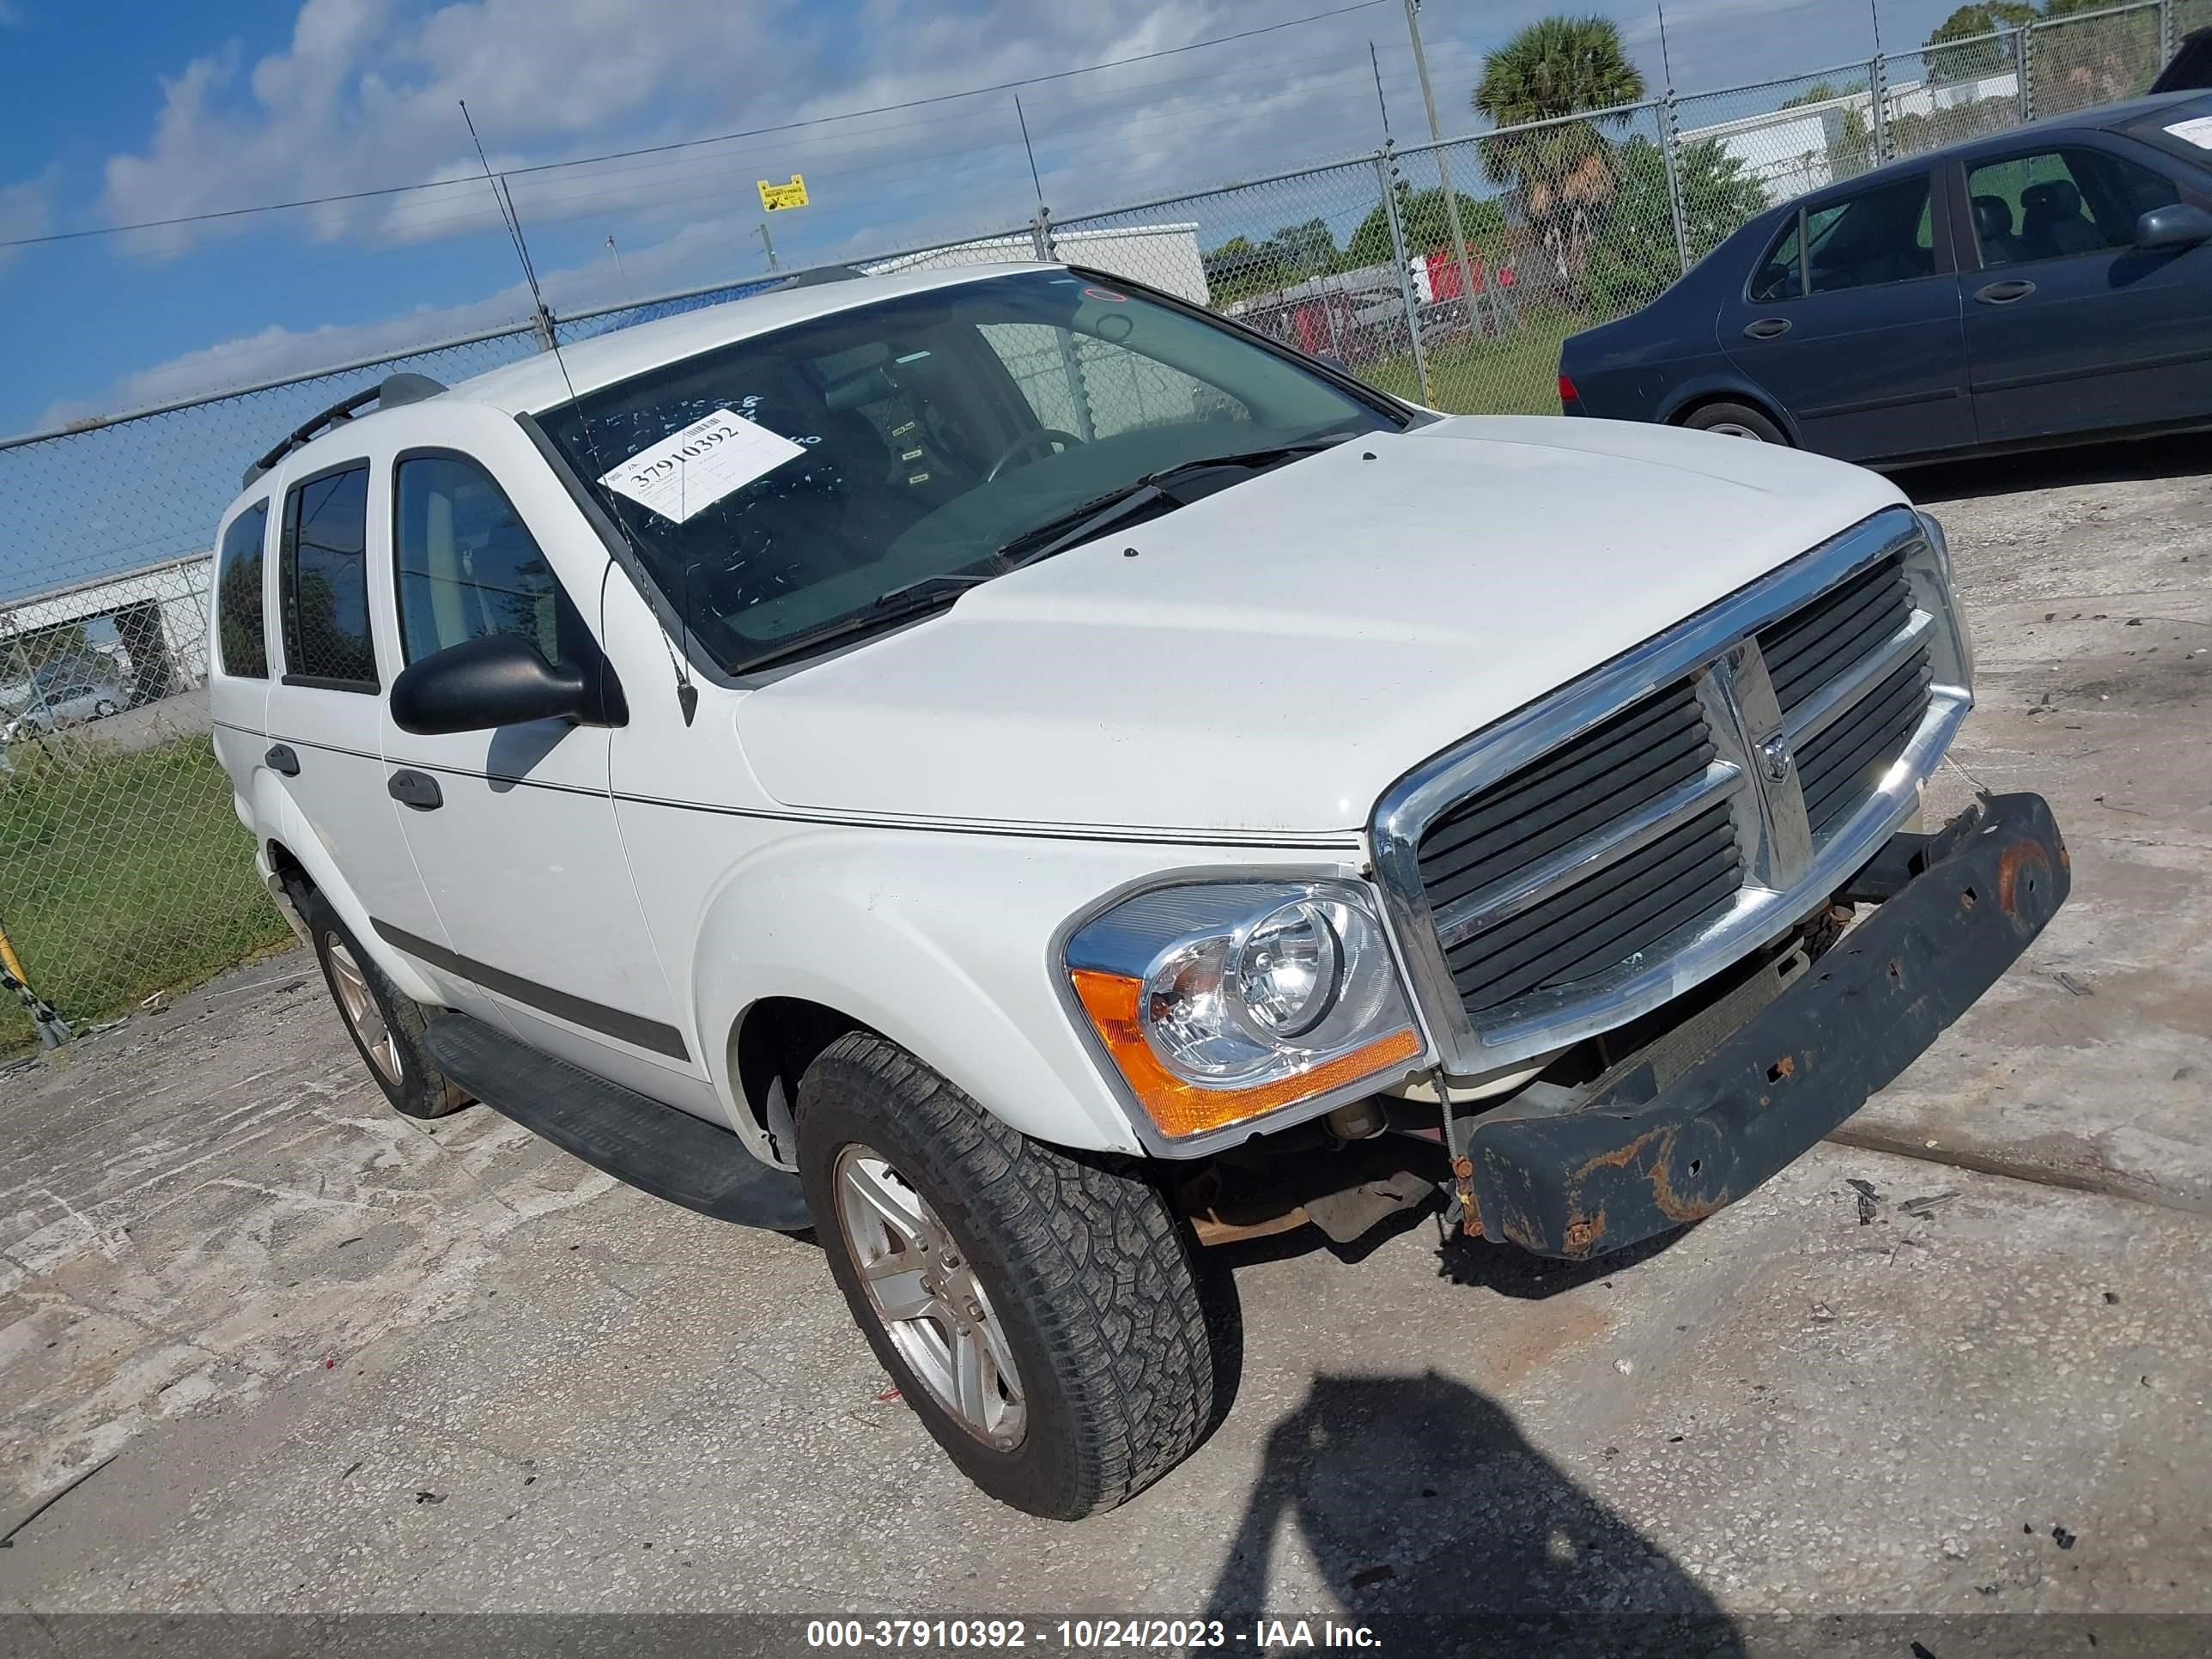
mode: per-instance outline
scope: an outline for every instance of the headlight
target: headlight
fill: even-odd
[[[1165,1137],[1184,1138],[1335,1093],[1418,1060],[1423,1048],[1379,921],[1364,890],[1351,883],[1254,881],[1164,888],[1127,899],[1086,924],[1067,941],[1065,966],[1076,1000],[1133,1095]]]

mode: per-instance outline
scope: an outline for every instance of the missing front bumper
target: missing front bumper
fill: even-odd
[[[1654,1098],[1629,1106],[1611,1097],[1565,1114],[1516,1114],[1510,1104],[1477,1119],[1468,1129],[1459,1170],[1468,1230],[1557,1258],[1586,1259],[1707,1216],[1742,1196],[1837,1127],[1910,1065],[2003,973],[2054,915],[2069,891],[2069,857],[2046,802],[2032,794],[1990,797],[1932,836],[1899,836],[1846,890],[1881,905],[1795,983]]]

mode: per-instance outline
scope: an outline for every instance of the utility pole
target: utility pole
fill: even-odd
[[[773,245],[769,224],[764,221],[757,225],[757,231],[763,245],[769,270],[774,273],[781,269]]]
[[[1422,93],[1441,185],[1472,334],[1480,333],[1472,270],[1446,153],[1442,140],[1436,104],[1418,22],[1419,0],[1405,0],[1405,9],[1417,73]]]

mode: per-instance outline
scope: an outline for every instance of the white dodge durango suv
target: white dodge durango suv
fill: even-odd
[[[1698,1220],[1786,1164],[1898,1073],[2003,971],[2066,896],[2065,851],[2040,799],[1997,796],[1923,834],[1919,790],[1971,707],[1971,658],[1941,530],[1878,476],[1806,454],[1642,424],[1439,416],[1177,301],[1094,271],[1024,265],[814,281],[616,333],[452,387],[398,375],[330,410],[256,464],[218,530],[214,737],[271,890],[313,945],[362,1056],[397,1109],[427,1118],[478,1100],[637,1187],[732,1223],[812,1235],[879,1358],[949,1455],[987,1492],[1034,1513],[1073,1518],[1120,1503],[1188,1455],[1226,1404],[1232,1309],[1206,1246],[1307,1224],[1345,1241],[1432,1204],[1455,1232],[1581,1259]]]

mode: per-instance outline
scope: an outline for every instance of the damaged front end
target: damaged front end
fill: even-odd
[[[1808,921],[1726,973],[1627,1025],[1563,1053],[1533,1081],[1501,1098],[1431,1102],[1373,1097],[1281,1136],[1265,1137],[1192,1170],[1176,1188],[1199,1241],[1214,1245],[1265,1237],[1310,1223],[1341,1245],[1444,1193],[1449,1225],[1544,1255],[1581,1261],[1700,1219],[1741,1198],[1822,1139],[1900,1073],[2006,971],[2064,902],[2071,885],[2068,854],[2046,803],[2030,793],[1984,799],[1934,835],[1899,833]]]
[[[1586,1259],[1704,1218],[1740,1198],[1831,1132],[1911,1064],[2002,975],[2055,914],[2070,890],[2069,859],[2046,802],[2030,793],[1986,798],[1934,835],[1897,835],[1837,897],[1878,907],[1718,1041],[1686,1060],[1675,1029],[1617,1063],[1565,1109],[1548,1093],[1530,1104],[1522,1096],[1491,1110],[1452,1108],[1445,1128],[1462,1229],[1556,1258]]]

